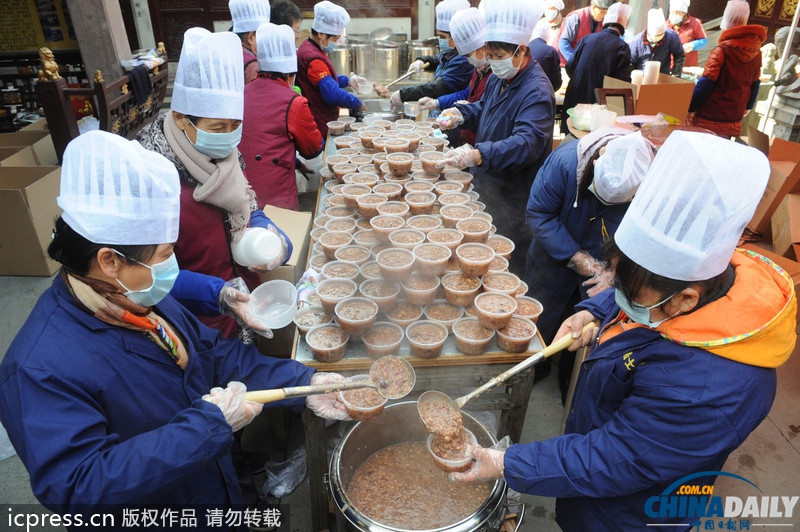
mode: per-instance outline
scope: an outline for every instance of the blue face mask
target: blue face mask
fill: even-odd
[[[438,41],[439,50],[442,54],[443,53],[450,50],[451,48],[449,45],[449,39],[445,39],[439,38]]]
[[[126,291],[125,296],[134,303],[147,307],[158,304],[170,292],[174,285],[179,272],[179,267],[174,253],[164,261],[150,266],[134,260],[130,259],[150,270],[153,282],[148,288],[137,290],[129,290],[118,278],[117,281]],[[124,255],[115,250],[117,254],[124,257]]]
[[[190,121],[195,128],[197,133],[196,141],[193,146],[200,152],[213,159],[222,159],[231,154],[241,141],[242,133],[242,129],[241,124],[233,131],[226,133],[212,133],[204,131]]]
[[[666,321],[676,316],[680,311],[662,320],[654,322],[650,322],[650,310],[658,307],[670,300],[675,294],[673,294],[661,301],[651,306],[642,306],[635,303],[629,303],[627,298],[620,289],[615,288],[615,301],[620,308],[627,314],[631,321],[644,325],[650,328],[656,328]]]
[[[321,48],[324,52],[328,53],[332,51],[336,50],[337,46],[336,42],[329,39],[328,41],[328,45],[324,46],[321,46]]]

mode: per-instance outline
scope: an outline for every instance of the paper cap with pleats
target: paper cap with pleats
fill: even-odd
[[[232,32],[212,33],[203,28],[191,28],[185,32],[183,46],[177,68],[170,109],[184,114],[198,117],[209,118],[241,120],[243,116],[243,99],[244,77],[240,38]]]
[[[671,11],[687,13],[690,5],[690,0],[670,0],[669,5]]]
[[[232,17],[233,26],[232,31],[235,33],[244,33],[254,31],[262,24],[270,21],[270,5],[268,0],[229,0],[228,6]]]
[[[647,35],[660,35],[666,32],[666,20],[663,11],[659,8],[649,9],[647,16]]]
[[[535,25],[542,17],[544,10],[541,0],[492,0],[487,2],[484,13],[487,29],[486,42],[500,42],[517,45],[529,43]]]
[[[470,5],[468,0],[444,0],[435,6],[436,16],[436,30],[451,33],[451,20],[454,14],[462,10],[469,9]]]
[[[324,0],[314,5],[314,17],[311,28],[319,33],[335,36],[341,36],[344,32],[345,28],[350,21],[350,17],[347,11],[342,7],[327,0]]]
[[[621,25],[623,28],[627,28],[627,26],[632,9],[631,5],[623,4],[620,2],[612,5],[607,11],[603,21],[603,25],[613,23]]]
[[[297,63],[294,31],[290,26],[267,23],[258,27],[256,37],[259,69],[266,72],[276,72],[287,74],[297,72]]]
[[[653,144],[643,138],[640,131],[613,139],[606,146],[604,154],[597,161],[594,168],[593,186],[597,197],[610,204],[618,204],[630,202],[642,181],[654,157]]]
[[[62,217],[70,227],[89,241],[99,244],[144,245],[171,243],[178,239],[180,204],[180,180],[175,166],[165,157],[121,136],[107,132],[95,130],[84,133],[71,141],[65,149],[61,171],[60,193],[56,202],[63,210]]]
[[[542,6],[546,9],[550,9],[554,8],[560,11],[566,8],[563,0],[545,0]]]
[[[467,8],[459,11],[455,13],[450,21],[450,33],[459,54],[463,55],[467,55],[484,46],[486,35],[486,25],[482,15],[477,8]]]
[[[709,279],[725,271],[744,229],[751,219],[765,189],[770,173],[770,166],[766,157],[758,150],[714,135],[695,132],[675,131],[668,138],[657,154],[614,236],[619,249],[637,264],[656,274],[676,280],[697,281]]]
[[[720,25],[721,30],[726,30],[730,28],[747,24],[750,13],[750,7],[747,1],[740,0],[729,0],[726,5]]]

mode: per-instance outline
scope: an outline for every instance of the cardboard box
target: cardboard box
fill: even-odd
[[[800,246],[800,195],[794,194],[788,194],[782,200],[771,218],[772,243],[774,252],[780,255],[791,259],[795,259],[799,256],[796,251]]]
[[[658,83],[653,85],[642,85],[636,96],[635,84],[604,76],[603,88],[629,88],[633,90],[635,97],[635,114],[654,115],[661,113],[675,117],[683,121],[687,115],[689,106],[694,89],[694,83],[684,79],[664,74],[659,74]]]
[[[32,167],[37,166],[36,159],[31,146],[16,146],[14,147],[0,147],[0,166],[17,167]]]
[[[43,276],[50,276],[59,268],[59,264],[48,258],[46,252],[56,220],[61,213],[56,201],[60,185],[60,167],[46,166],[31,166],[29,167],[0,167],[0,275]]]
[[[768,158],[771,166],[771,171],[768,183],[765,191],[748,226],[750,230],[763,234],[769,242],[771,231],[771,218],[785,196],[791,193],[800,193],[800,144],[795,143],[775,138],[769,150]]]
[[[20,131],[49,131],[47,123],[46,118],[42,118],[20,129]]]
[[[36,160],[35,164],[43,166],[53,166],[58,165],[58,158],[49,132],[45,131],[21,131],[13,133],[0,134],[0,147],[10,147],[31,146]]]

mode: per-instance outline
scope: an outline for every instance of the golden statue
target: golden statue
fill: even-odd
[[[55,61],[53,52],[48,47],[42,47],[39,51],[40,58],[42,63],[37,77],[41,80],[56,80],[61,78],[58,65]]]
[[[100,84],[104,83],[104,79],[101,70],[98,69],[94,71],[94,75],[93,80],[95,84]]]
[[[164,42],[158,42],[157,47],[157,53],[160,55],[165,55],[166,53]]]

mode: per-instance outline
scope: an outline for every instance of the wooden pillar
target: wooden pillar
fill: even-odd
[[[121,61],[131,59],[131,52],[118,0],[67,0],[71,17],[88,77],[91,79],[95,70],[101,70],[105,79],[112,80],[122,76],[124,72]]]
[[[70,140],[78,136],[79,132],[73,109],[69,97],[64,92],[68,83],[63,77],[55,80],[39,80],[36,87],[39,100],[46,113],[46,117],[48,126],[58,158],[58,163],[62,164],[63,154],[65,149]]]

